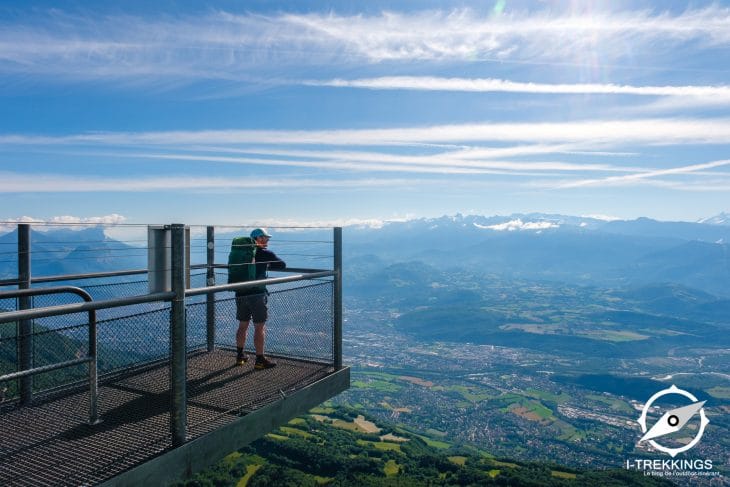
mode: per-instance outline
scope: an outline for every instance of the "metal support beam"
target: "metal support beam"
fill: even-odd
[[[18,224],[18,288],[21,290],[30,288],[31,282],[31,229],[29,224]],[[18,361],[17,371],[33,369],[33,321],[29,319],[23,319],[18,321],[17,327],[18,345],[17,357]],[[28,405],[32,400],[33,376],[25,376],[20,379],[20,401],[22,405]],[[18,310],[32,309],[32,297],[25,295],[18,297]]]
[[[215,344],[215,294],[211,292],[206,297],[206,312],[207,334],[207,350],[210,352],[214,350]],[[215,286],[215,239],[213,226],[207,226],[207,261],[206,286]]]
[[[342,227],[335,227],[333,232],[334,240],[334,267],[335,275],[333,297],[333,344],[334,366],[338,369],[342,367],[342,327],[343,321],[342,298]]]
[[[181,224],[172,224],[170,228],[171,234],[171,263],[172,291],[175,295],[171,303],[170,350],[171,417],[171,429],[173,446],[179,446],[185,443],[187,434],[187,409],[186,372],[187,368],[186,345],[186,321],[185,298],[186,277],[185,270],[185,226]]]

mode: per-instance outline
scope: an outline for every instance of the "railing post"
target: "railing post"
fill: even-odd
[[[31,285],[31,229],[29,224],[18,224],[18,289],[29,289]],[[33,321],[28,319],[19,320],[17,327],[18,345],[18,371],[33,369]],[[28,405],[32,400],[33,376],[27,376],[19,379],[20,383],[20,401],[22,405]],[[32,298],[28,296],[20,296],[18,300],[18,310],[31,309]]]
[[[97,333],[96,310],[89,310],[88,355],[90,359],[89,366],[89,382],[90,392],[89,415],[89,424],[94,425],[100,423],[98,412],[98,371],[97,340]]]
[[[209,293],[206,297],[206,312],[207,334],[207,348],[208,352],[213,352],[215,345],[215,293]],[[207,226],[207,263],[206,286],[215,286],[215,247],[214,226]]]
[[[333,297],[333,327],[333,341],[334,367],[337,369],[342,367],[342,324],[343,320],[342,299],[342,227],[335,227],[333,232],[334,240],[334,269],[335,271]]]
[[[185,227],[181,224],[171,224],[171,289],[175,294],[171,304],[170,345],[170,377],[172,402],[171,407],[171,429],[173,446],[180,446],[186,442],[187,430],[186,351],[186,346],[185,271]]]

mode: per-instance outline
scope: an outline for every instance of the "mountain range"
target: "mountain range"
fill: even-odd
[[[725,213],[697,222],[666,222],[644,218],[610,221],[589,217],[533,213],[502,216],[456,215],[386,223],[379,227],[351,226],[343,229],[344,251],[346,271],[375,271],[388,265],[411,261],[422,262],[458,277],[459,273],[473,271],[507,277],[544,280],[610,287],[635,286],[657,283],[675,283],[723,297],[730,297],[730,220]],[[109,238],[100,226],[81,230],[32,231],[33,276],[145,268],[147,255],[146,248]],[[296,261],[298,254],[312,254],[310,241],[331,240],[331,231],[317,230],[282,231],[278,232],[287,245],[277,248],[277,239],[272,240],[272,249],[286,255],[290,267],[325,267],[330,264],[321,258],[318,263]],[[13,278],[17,272],[17,232],[0,235],[0,278]],[[228,244],[234,233],[218,233],[216,263],[226,263]]]
[[[730,225],[711,223],[663,222],[644,218],[628,221],[607,221],[589,218],[539,214],[519,214],[506,217],[455,216],[390,223],[378,229],[366,228],[347,229],[345,255],[358,267],[367,266],[368,257],[373,259],[373,266],[412,261],[420,261],[458,276],[460,272],[477,271],[505,277],[545,280],[610,287],[636,286],[654,283],[670,283],[679,284],[721,296],[730,296]]]
[[[31,230],[32,277],[99,272],[146,268],[148,250],[108,237],[101,226],[82,229],[70,229],[63,228],[46,231]],[[11,279],[17,276],[18,263],[17,246],[18,235],[17,229],[0,236],[0,279]]]

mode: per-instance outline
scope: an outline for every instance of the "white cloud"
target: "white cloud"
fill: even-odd
[[[174,160],[253,165],[327,169],[341,171],[354,171],[399,172],[433,174],[493,174],[510,175],[518,172],[523,175],[538,175],[554,172],[570,171],[575,172],[634,172],[644,170],[636,168],[611,166],[607,164],[528,161],[522,162],[489,160],[489,155],[494,153],[490,150],[447,152],[430,155],[404,156],[370,152],[280,151],[274,150],[269,152],[261,151],[262,155],[285,155],[297,159],[255,158],[212,155],[193,155],[181,153],[149,154],[134,153],[114,155],[118,157]],[[479,159],[482,152],[487,156],[480,160],[472,160]],[[310,160],[299,160],[299,158],[310,158]]]
[[[620,220],[623,218],[608,215],[600,214],[589,214],[587,215],[580,215],[583,216],[581,217],[594,219],[611,222],[610,221]],[[580,225],[583,226],[583,224]]]
[[[509,231],[536,230],[538,231],[553,228],[558,228],[560,225],[556,223],[546,221],[524,222],[520,218],[499,224],[489,225],[487,226],[474,223],[477,228],[499,231]]]
[[[98,217],[84,217],[68,216],[68,215],[52,217],[49,221],[51,223],[74,224],[121,224],[126,221],[126,217],[118,214],[109,215]]]
[[[505,172],[493,168],[499,163],[487,163],[483,164],[463,163],[458,166],[454,166],[441,162],[436,162],[429,159],[415,160],[408,164],[376,163],[355,160],[319,161],[303,161],[290,159],[284,160],[222,156],[214,156],[208,155],[204,156],[183,154],[136,154],[131,156],[143,158],[227,163],[240,164],[251,164],[267,166],[281,166],[338,170],[361,171],[400,172],[446,174],[501,174]]]
[[[399,76],[349,80],[339,79],[323,81],[305,81],[304,84],[317,86],[350,87],[373,89],[400,89],[434,91],[497,92],[530,93],[537,94],[605,94],[655,96],[700,97],[718,102],[730,102],[730,86],[725,85],[711,86],[639,86],[608,84],[552,84],[519,82],[497,79],[478,79]]]
[[[687,173],[709,180],[717,175],[708,170],[727,165],[726,161],[702,162],[678,168],[665,168],[662,159],[651,158],[652,147],[688,144],[725,145],[730,138],[730,120],[726,118],[702,119],[656,119],[631,120],[588,120],[565,122],[490,123],[354,130],[228,130],[92,133],[55,137],[41,136],[0,135],[0,146],[27,146],[34,152],[46,146],[62,146],[73,154],[108,162],[111,158],[120,162],[150,160],[198,163],[201,167],[212,164],[249,165],[326,171],[330,179],[314,176],[301,178],[267,178],[194,176],[96,177],[92,175],[81,177],[51,174],[13,173],[0,173],[0,191],[7,193],[27,191],[43,192],[84,191],[152,191],[160,189],[214,189],[225,190],[264,187],[281,188],[340,188],[349,185],[362,187],[401,183],[409,187],[410,180],[366,177],[365,172],[458,176],[498,176],[552,178],[565,173],[582,173],[581,178],[558,183],[549,181],[537,186],[565,188],[599,185],[635,184],[639,181]],[[636,161],[639,154],[622,152],[627,147],[641,147],[641,154],[650,154],[640,162],[656,167],[638,167],[624,163],[553,161],[556,155],[573,154],[613,157],[630,155]],[[363,178],[343,181],[334,177],[345,172],[363,173]],[[545,155],[544,160],[512,160],[508,158]],[[418,145],[435,143],[449,144],[448,148]],[[396,146],[416,148],[406,153],[395,150]],[[349,145],[360,149],[342,149]],[[619,174],[607,178],[605,173]]]
[[[702,170],[726,166],[730,165],[730,160],[720,160],[706,163],[688,165],[679,167],[655,170],[620,176],[613,176],[600,179],[590,179],[570,182],[562,184],[561,187],[566,188],[589,186],[614,186],[619,185],[634,184],[638,181],[651,178],[657,178],[663,176],[696,173]]]
[[[126,221],[126,217],[118,214],[110,214],[112,215],[85,217],[81,217],[65,215],[61,216],[55,216],[48,219],[41,219],[28,216],[23,216],[16,218],[9,218],[4,220],[3,223],[38,223],[61,224],[65,224],[69,225],[74,224],[89,225],[102,224],[121,224]]]
[[[730,41],[730,10],[716,5],[675,14],[656,14],[648,10],[561,12],[551,9],[497,16],[468,9],[446,11],[440,10],[403,13],[394,11],[371,15],[340,15],[333,13],[263,15],[220,12],[180,18],[161,17],[155,20],[125,15],[74,15],[55,10],[41,16],[36,12],[22,23],[15,19],[0,24],[0,70],[6,73],[53,75],[76,79],[122,79],[139,81],[160,79],[205,79],[248,80],[253,73],[275,70],[282,66],[313,66],[379,63],[386,61],[457,61],[468,62],[491,59],[503,62],[536,63],[572,63],[590,66],[597,56],[603,65],[635,62],[630,56],[639,53],[652,56],[675,53],[680,45],[690,53],[708,47],[726,46]]]
[[[431,150],[427,155],[405,155],[381,152],[374,149],[366,151],[320,150],[309,150],[303,149],[293,150],[268,147],[257,147],[239,148],[231,146],[205,146],[201,145],[188,147],[189,151],[212,152],[238,154],[254,154],[270,156],[282,156],[300,159],[312,159],[343,160],[377,162],[389,162],[406,164],[413,163],[424,163],[429,160],[440,160],[446,157],[452,160],[490,160],[500,158],[540,154],[579,153],[610,156],[625,156],[627,153],[618,153],[581,151],[582,146],[575,144],[561,144],[550,145],[542,144],[518,145],[510,147],[487,147],[457,146],[444,144],[440,146],[433,145],[442,151]]]
[[[74,177],[56,174],[23,174],[6,172],[0,174],[0,193],[21,193],[25,192],[46,193],[81,192],[143,192],[173,190],[249,190],[253,191],[278,189],[283,190],[316,189],[344,189],[373,187],[404,186],[421,183],[416,179],[403,179],[373,178],[351,179],[263,178],[242,178],[182,177],[103,178],[84,176]],[[91,221],[79,223],[96,223]],[[98,223],[112,223],[100,221]]]
[[[696,143],[725,144],[730,138],[730,118],[695,119],[691,118],[643,118],[609,120],[589,119],[566,122],[539,122],[460,124],[397,128],[321,130],[226,130],[90,133],[56,137],[46,136],[0,135],[0,145],[73,145],[77,144],[107,146],[144,147],[162,146],[181,147],[229,144],[281,145],[380,146],[416,146],[422,144],[508,142],[527,142],[531,144],[579,144],[585,150],[603,150],[607,147],[641,143],[663,145]]]
[[[7,218],[0,222],[0,233],[6,233],[15,230],[18,224],[25,223],[32,224],[35,231],[49,231],[53,229],[57,229],[60,225],[73,230],[80,230],[97,225],[116,225],[123,224],[128,218],[118,214],[111,214],[103,216],[81,217],[65,215],[60,216],[56,216],[46,219],[37,218],[28,216],[23,216],[15,218]]]

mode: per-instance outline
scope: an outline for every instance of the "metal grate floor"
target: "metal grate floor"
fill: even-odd
[[[0,413],[0,486],[94,485],[146,461],[171,448],[169,378],[167,364],[163,363],[152,368],[99,383],[99,413],[103,423],[94,426],[88,425],[88,391],[72,392],[28,407],[4,406]],[[277,358],[278,367],[255,372],[252,359],[242,367],[233,366],[235,351],[218,349],[211,352],[199,352],[188,356],[188,434],[190,440],[223,426],[248,412],[258,409],[331,374],[333,366],[293,359]]]

